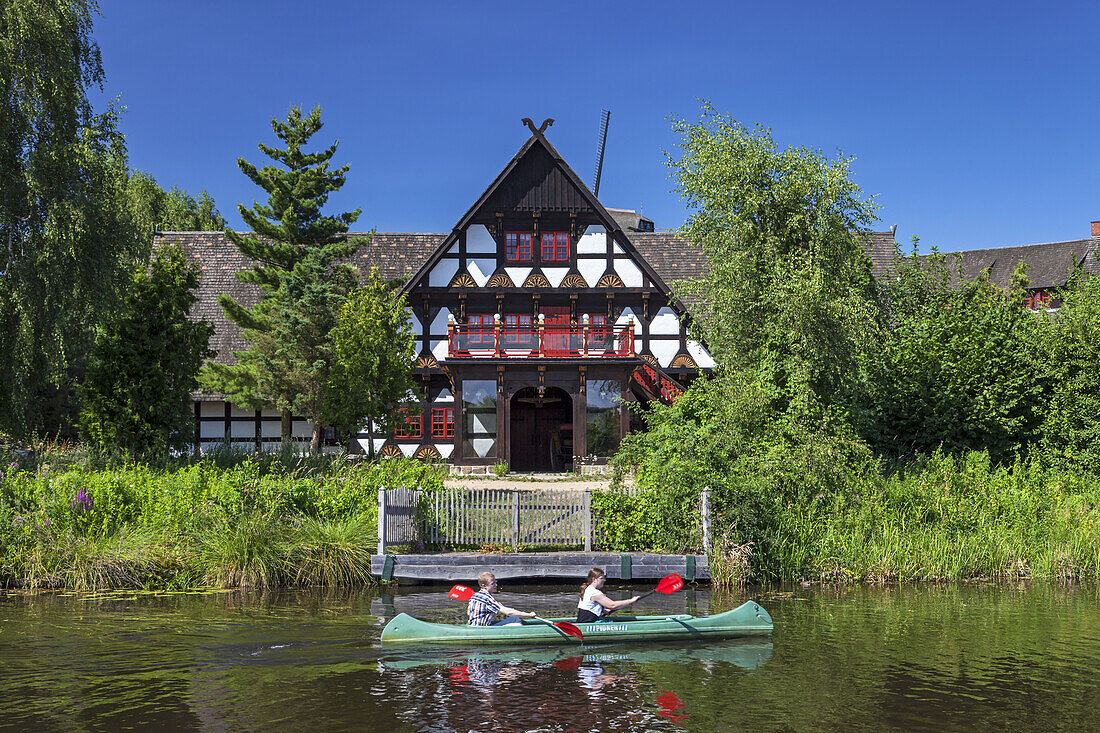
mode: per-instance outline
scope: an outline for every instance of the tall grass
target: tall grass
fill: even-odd
[[[179,464],[170,468],[135,463],[102,470],[89,461],[65,461],[59,466],[40,460],[10,461],[0,467],[0,587],[96,589],[206,586],[267,588],[288,584],[361,584],[370,582],[370,556],[377,544],[377,493],[381,487],[441,488],[443,470],[405,458],[353,464],[327,457],[314,459],[290,453],[251,458],[239,455]]]
[[[371,580],[371,556],[376,546],[377,536],[374,526],[360,515],[329,521],[306,518],[297,530],[288,546],[286,565],[288,572],[293,574],[293,582],[297,585],[339,586],[365,584]]]

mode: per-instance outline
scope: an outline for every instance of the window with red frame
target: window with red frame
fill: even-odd
[[[532,318],[530,314],[505,314],[504,319],[505,329],[503,337],[504,344],[508,346],[530,346],[533,342]]]
[[[505,236],[506,241],[505,260],[513,262],[528,262],[532,260],[533,242],[533,234],[529,232],[507,232]]]
[[[570,258],[569,234],[566,232],[544,232],[541,236],[541,244],[540,257],[543,262],[568,262]]]
[[[454,412],[453,408],[433,408],[431,411],[431,434],[433,438],[454,438]]]
[[[490,314],[476,314],[468,316],[469,334],[468,344],[479,346],[492,345],[494,342],[493,316]]]
[[[397,422],[395,428],[394,437],[400,439],[421,439],[423,432],[423,425],[422,414],[417,411],[415,413],[412,408],[399,408],[396,412]]]
[[[606,348],[609,342],[609,333],[607,329],[606,318],[606,314],[589,314],[589,323],[590,329],[589,334],[590,346],[600,348]]]
[[[1025,306],[1030,309],[1044,309],[1050,307],[1051,294],[1040,290],[1028,292],[1025,297]]]

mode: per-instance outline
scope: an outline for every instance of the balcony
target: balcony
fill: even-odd
[[[544,324],[515,326],[498,324],[490,325],[460,325],[452,323],[448,325],[448,356],[452,358],[470,357],[507,358],[629,358],[634,356],[634,327],[631,321],[628,325],[618,327],[565,324]]]

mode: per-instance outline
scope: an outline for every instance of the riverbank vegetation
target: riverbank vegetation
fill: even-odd
[[[380,487],[441,488],[443,476],[439,468],[403,458],[355,465],[340,457],[309,458],[290,453],[251,457],[224,451],[197,461],[156,468],[137,463],[98,469],[84,459],[68,463],[62,455],[33,462],[7,459],[0,475],[0,586],[48,589],[235,587],[267,587],[283,585],[350,585],[370,583],[370,557],[377,547],[377,494]]]
[[[829,159],[804,147],[780,150],[767,129],[750,129],[705,105],[699,123],[675,122],[684,150],[670,165],[692,212],[684,233],[702,245],[709,265],[706,275],[679,288],[692,314],[692,329],[711,349],[717,363],[714,379],[696,381],[673,406],[653,405],[644,416],[647,431],[629,435],[614,461],[620,477],[629,473],[643,493],[636,498],[611,494],[598,498],[600,511],[618,516],[614,548],[699,551],[698,498],[700,488],[710,487],[716,540],[710,561],[720,583],[753,580],[866,581],[1038,577],[1072,579],[1100,577],[1100,479],[1097,388],[1100,364],[1100,279],[1071,272],[1056,312],[1026,308],[1027,270],[1019,269],[1008,293],[981,278],[968,282],[954,258],[936,253],[898,258],[888,276],[874,280],[858,239],[873,219],[874,206],[851,181],[848,158]]]

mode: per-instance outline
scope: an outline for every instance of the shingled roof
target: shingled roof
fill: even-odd
[[[234,363],[233,351],[241,351],[247,346],[237,325],[227,320],[217,300],[220,294],[226,293],[248,308],[258,302],[260,296],[259,287],[239,281],[235,274],[249,268],[251,264],[221,232],[159,232],[153,246],[178,245],[200,266],[201,276],[198,300],[191,310],[192,318],[209,322],[215,329],[209,346],[217,352],[216,360],[225,363]],[[418,268],[446,235],[434,233],[379,233],[374,235],[369,244],[357,251],[349,261],[365,273],[376,266],[385,280],[403,280]],[[350,236],[370,236],[365,232]]]
[[[1100,262],[1097,254],[1100,249],[1100,238],[1016,246],[1009,246],[959,252],[964,277],[969,280],[975,279],[988,269],[991,282],[1004,289],[1010,286],[1013,273],[1020,262],[1028,263],[1029,288],[1042,289],[1062,287],[1066,284],[1068,275],[1076,265],[1091,275],[1100,274]]]
[[[191,312],[192,317],[213,324],[214,332],[210,344],[219,362],[234,363],[232,352],[246,349],[239,327],[226,319],[217,299],[224,292],[249,308],[257,302],[260,295],[258,287],[239,281],[235,275],[251,266],[222,232],[158,232],[154,246],[178,245],[200,266],[201,277],[198,299]],[[404,281],[416,271],[448,235],[444,233],[376,233],[368,245],[357,251],[350,261],[364,273],[376,266],[385,280]],[[627,236],[641,255],[667,284],[703,275],[706,263],[704,254],[698,246],[674,233],[654,233],[626,232]],[[892,233],[872,233],[868,253],[875,264],[875,274],[879,274],[879,249],[891,255],[881,261],[890,262],[895,251]],[[350,236],[369,236],[355,233]]]

